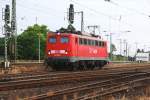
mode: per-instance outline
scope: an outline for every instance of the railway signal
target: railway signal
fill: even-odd
[[[83,11],[77,12],[74,11],[74,7],[73,4],[70,4],[69,11],[69,16],[68,21],[69,19],[69,24],[73,24],[74,22],[74,15],[77,14],[81,14],[81,32],[85,31],[84,30],[84,22],[83,18],[84,20],[83,16],[83,14],[84,16]]]
[[[4,18],[6,24],[9,24],[10,22],[10,9],[9,5],[6,5]]]
[[[6,5],[4,13],[4,17],[5,25],[4,23],[5,37],[5,53],[4,64],[5,68],[9,67],[8,54],[8,50],[7,43],[8,45],[8,40],[10,36],[11,29],[9,23],[10,25],[10,6],[8,5]]]
[[[4,13],[4,19],[5,23],[4,28],[5,26],[5,32],[6,30],[5,34],[7,37],[11,37],[10,36],[11,29],[9,25],[10,23],[10,6],[8,5],[6,5]]]
[[[73,4],[70,4],[69,13],[69,23],[72,24],[74,23],[74,9]]]

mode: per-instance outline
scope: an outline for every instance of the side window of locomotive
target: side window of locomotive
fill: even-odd
[[[101,47],[102,42],[100,40],[98,45],[100,46],[98,47]]]
[[[50,37],[49,39],[49,43],[56,43],[56,38],[54,37]]]
[[[91,41],[92,40],[88,39],[88,45],[92,45]]]
[[[95,46],[95,41],[93,40],[91,40],[92,44],[92,46]]]
[[[87,39],[84,39],[84,45],[87,45],[88,43]]]
[[[83,44],[82,40],[84,39],[80,38],[79,39],[79,44],[82,45]]]
[[[98,46],[98,42],[99,41],[95,40],[95,46]]]
[[[60,41],[62,42],[60,43],[68,43],[69,42],[69,38],[67,37],[61,37]]]
[[[102,42],[102,47],[104,47],[104,42]]]

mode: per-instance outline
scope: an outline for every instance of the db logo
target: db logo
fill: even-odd
[[[89,53],[92,54],[97,54],[97,49],[91,48],[89,48]]]

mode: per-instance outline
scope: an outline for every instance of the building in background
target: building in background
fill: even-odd
[[[136,54],[136,61],[140,62],[144,62],[142,61],[146,62],[150,61],[150,53],[148,52],[140,52]]]

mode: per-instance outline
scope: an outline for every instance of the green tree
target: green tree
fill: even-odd
[[[117,50],[115,45],[113,44],[111,44],[112,50],[112,55],[113,53],[114,52]]]
[[[36,24],[32,26],[29,26],[22,34],[18,36],[17,40],[18,44],[17,43],[18,48],[17,46],[18,50],[18,58],[21,59],[29,59],[34,60],[38,59],[38,53],[39,55],[38,51],[39,45],[38,47],[39,41],[38,43],[39,39],[40,36],[40,39],[41,43],[40,41],[41,48],[39,49],[41,50],[40,55],[41,53],[41,59],[45,58],[44,57],[45,49],[46,35],[49,30],[48,31],[47,26],[43,25],[40,25]]]
[[[113,53],[117,50],[115,45],[113,44],[111,44],[111,53],[109,53],[109,57],[110,57],[112,61],[114,57]]]

